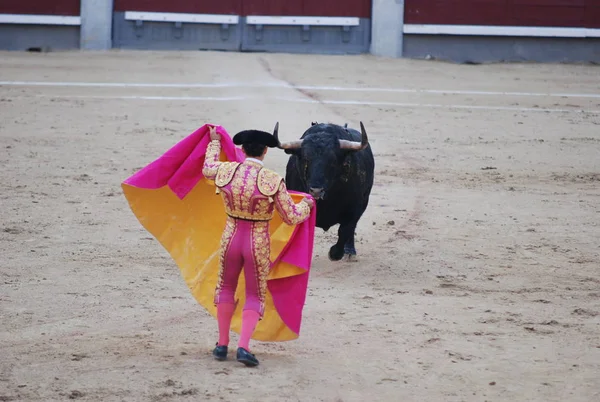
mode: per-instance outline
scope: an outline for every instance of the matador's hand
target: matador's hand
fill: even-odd
[[[216,140],[220,140],[220,135],[221,134],[217,133],[216,126],[209,126],[209,132],[211,141]]]
[[[309,208],[311,208],[312,209],[314,205],[314,201],[310,198],[306,197],[302,200],[307,204],[308,204]]]

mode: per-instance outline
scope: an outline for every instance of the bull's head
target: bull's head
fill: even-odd
[[[363,150],[369,145],[366,131],[362,122],[360,122],[361,132],[361,142],[339,139],[335,132],[327,128],[320,129],[313,124],[301,140],[283,143],[279,142],[277,126],[273,134],[279,143],[278,147],[287,153],[297,156],[296,166],[301,179],[305,187],[304,191],[309,193],[316,199],[323,199],[330,188],[337,183],[344,180],[343,176],[345,167],[346,158],[349,154]]]

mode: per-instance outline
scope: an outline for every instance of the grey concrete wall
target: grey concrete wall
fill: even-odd
[[[600,62],[600,38],[554,38],[532,37],[503,37],[481,36],[443,35],[428,35],[406,34],[404,38],[404,49],[403,56],[409,58],[430,58],[463,63],[510,62],[521,62],[525,61],[540,62]]]
[[[79,26],[34,25],[14,24],[0,24],[0,50],[23,51],[37,49],[44,51],[59,50],[67,50],[79,48],[80,29]]]
[[[404,13],[404,0],[372,0],[372,19],[371,24],[372,28],[371,41],[371,53],[377,56],[390,57],[402,57],[403,53],[403,35]]]
[[[370,20],[361,17],[359,26],[350,26],[346,32],[342,26],[310,26],[306,32],[302,26],[289,26],[265,25],[260,29],[255,25],[244,25],[241,50],[246,51],[254,51],[323,54],[360,54],[369,52],[369,47],[371,31]]]
[[[109,50],[112,46],[112,28],[113,0],[81,0],[81,30],[80,47],[84,50]]]
[[[141,26],[137,26],[135,21],[125,20],[124,12],[115,12],[113,20],[113,44],[114,48],[146,50],[144,49],[159,50],[239,50],[242,36],[242,18],[239,24],[230,24],[226,30],[221,24],[206,24],[184,23],[179,26],[172,22],[159,22],[143,21]]]

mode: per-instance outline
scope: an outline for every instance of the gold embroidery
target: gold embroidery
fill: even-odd
[[[223,284],[223,277],[225,265],[225,256],[230,246],[236,227],[235,221],[231,218],[227,218],[225,228],[221,238],[220,246],[219,263],[219,268],[217,282],[215,292],[214,300],[214,304],[218,304],[220,292]]]
[[[274,195],[278,190],[280,184],[283,178],[277,173],[265,168],[264,168],[259,171],[257,183],[258,189],[262,194],[269,197]]]
[[[251,199],[255,191],[258,172],[257,168],[253,166],[248,166],[247,174],[245,182],[245,185],[242,202],[242,212],[247,212],[251,213],[252,211]]]
[[[237,162],[222,162],[218,168],[215,179],[215,183],[217,187],[223,187],[231,182],[233,177],[236,172],[236,170],[240,164]]]
[[[254,258],[255,262],[257,282],[259,292],[260,310],[261,318],[264,313],[265,302],[267,287],[267,277],[270,270],[271,261],[270,260],[270,240],[268,230],[269,224],[266,222],[257,222],[253,224],[252,233],[252,245]]]
[[[303,201],[297,204],[294,203],[293,200],[287,191],[285,184],[281,182],[277,193],[275,197],[275,205],[285,223],[289,225],[295,225],[304,221],[310,214],[310,207]]]
[[[272,217],[273,213],[272,208],[270,208],[272,204],[270,203],[268,199],[261,198],[256,200],[255,213],[255,215],[262,217],[264,217],[268,216],[269,218]]]
[[[207,179],[212,180],[214,179],[218,169],[222,162],[219,162],[220,144],[219,140],[214,140],[209,143],[205,157],[202,173]]]
[[[237,177],[243,173],[244,168],[242,166],[237,172],[230,185],[222,188],[225,211],[231,217],[248,220],[259,221],[270,220],[273,216],[273,204],[265,197],[259,193],[255,193],[255,185],[251,183],[253,175],[249,174],[243,182]],[[237,204],[235,201],[236,194],[240,196]]]
[[[242,169],[238,169],[232,180],[230,184],[231,185],[232,199],[232,209],[236,210],[240,210],[241,204],[240,196],[241,196],[242,189],[244,185],[245,169],[241,168]]]
[[[225,208],[227,214],[232,217],[248,220],[261,221],[270,220],[273,216],[274,209],[273,206],[272,201],[270,201],[258,192],[257,194],[253,194],[249,201],[249,210],[247,211],[233,209],[230,205],[226,205]]]
[[[227,211],[231,210],[232,202],[232,195],[230,189],[227,187],[221,188],[221,192],[222,198],[224,202],[225,211]]]

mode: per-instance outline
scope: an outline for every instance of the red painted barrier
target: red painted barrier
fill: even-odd
[[[405,0],[405,24],[430,24],[528,26],[567,27],[582,27],[595,28],[600,27],[600,0]]]
[[[21,0],[0,0],[0,14],[28,14],[74,16],[80,16],[80,0],[31,0],[27,1]]]

